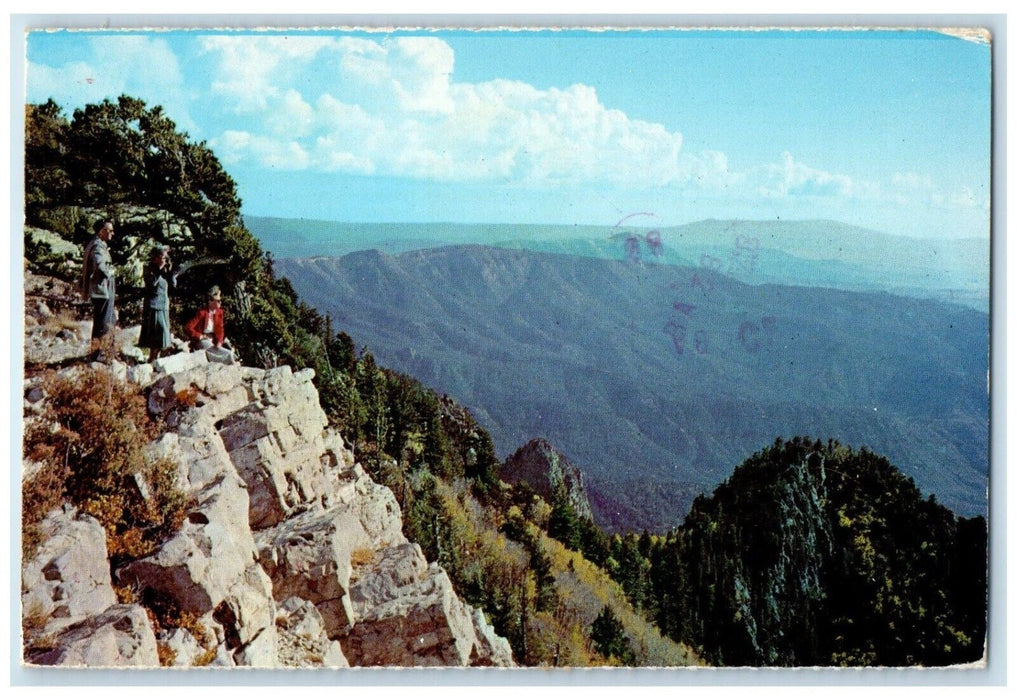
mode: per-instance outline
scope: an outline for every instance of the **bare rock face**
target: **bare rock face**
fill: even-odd
[[[213,609],[221,603],[255,560],[253,537],[242,519],[247,507],[245,490],[239,478],[225,475],[198,493],[198,506],[189,514],[181,529],[152,555],[132,562],[118,570],[117,576],[122,583],[173,601],[180,610],[200,615]]]
[[[350,667],[338,642],[330,640],[325,630],[325,622],[318,610],[312,603],[292,596],[279,605],[276,621],[278,640],[278,665],[282,667],[315,667],[344,668]]]
[[[475,648],[475,654],[471,659],[471,665],[478,666],[486,666],[509,667],[514,666],[511,647],[507,639],[498,635],[481,610],[472,608],[468,604],[466,608],[470,612],[477,641]]]
[[[341,639],[346,656],[353,666],[465,666],[479,662],[484,650],[476,636],[471,611],[458,598],[446,573],[436,565],[428,565],[417,544],[405,543],[379,551],[377,558],[358,567],[356,581],[352,584],[351,597],[357,621],[347,636]]]
[[[40,527],[46,539],[32,559],[23,563],[22,574],[22,607],[36,618],[54,618],[75,622],[100,613],[117,602],[111,583],[105,533],[98,521],[71,508],[51,512]]]
[[[585,487],[582,471],[563,454],[545,439],[538,438],[532,440],[520,448],[506,460],[501,470],[501,477],[510,483],[516,484],[522,482],[526,483],[549,504],[553,504],[559,491],[563,494],[575,511],[580,517],[592,520],[592,510]]]
[[[119,605],[112,587],[104,532],[98,521],[71,508],[51,512],[41,525],[41,531],[47,536],[33,558],[22,565],[22,615],[25,647],[24,660],[28,664],[79,666],[158,666],[159,662],[153,629],[144,609],[135,605]]]
[[[348,500],[352,493],[350,478],[345,473],[352,462],[339,436],[326,429],[327,419],[319,404],[317,392],[312,382],[313,369],[292,374],[287,366],[268,371],[254,383],[254,400],[219,421],[220,434],[236,469],[248,486],[251,506],[250,525],[257,529],[273,526],[310,505],[325,507]]]
[[[279,602],[295,595],[316,605],[324,620],[326,630],[331,637],[345,633],[355,622],[348,594],[354,559],[391,542],[406,542],[401,530],[401,516],[394,497],[389,490],[375,483],[357,467],[357,492],[362,496],[348,504],[342,504],[326,510],[315,509],[294,517],[274,527],[258,532],[259,560],[272,579],[275,597]]]
[[[155,637],[145,609],[138,605],[113,605],[100,614],[59,630],[49,641],[37,641],[35,648],[26,653],[26,661],[32,664],[99,667],[154,667],[159,665],[159,661]]]

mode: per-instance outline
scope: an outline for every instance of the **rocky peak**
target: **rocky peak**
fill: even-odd
[[[536,438],[521,447],[504,462],[501,471],[501,476],[505,481],[515,484],[525,482],[539,495],[549,503],[553,502],[557,491],[562,490],[578,516],[592,520],[592,511],[580,468],[575,465],[560,451],[544,438]]]

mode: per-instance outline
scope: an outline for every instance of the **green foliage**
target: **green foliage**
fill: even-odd
[[[570,549],[579,551],[582,543],[581,520],[563,489],[559,489],[552,501],[552,508],[548,525],[548,534],[561,542]]]
[[[664,536],[608,536],[558,492],[548,505],[523,485],[510,487],[497,480],[498,463],[492,439],[467,410],[409,377],[377,365],[373,355],[300,300],[288,280],[275,277],[272,260],[242,223],[236,185],[206,145],[190,141],[161,110],[127,96],[78,109],[69,121],[53,101],[26,107],[26,222],[79,246],[89,238],[91,221],[101,215],[118,223],[112,253],[126,281],[128,262],[151,242],[171,243],[176,261],[202,261],[204,274],[185,275],[173,298],[175,319],[189,318],[212,282],[223,288],[229,335],[247,364],[313,367],[323,409],[374,478],[392,488],[403,510],[405,533],[448,572],[461,596],[489,614],[497,631],[509,639],[518,662],[531,665],[585,664],[645,662],[647,638],[631,635],[637,615],[620,596],[653,619],[668,636],[694,645],[718,664],[947,664],[980,658],[985,637],[987,536],[984,519],[958,519],[932,499],[923,500],[914,483],[876,454],[806,439],[779,441],[743,463],[711,496],[697,498],[683,526]],[[50,413],[26,432],[25,457],[43,465],[23,486],[25,548],[37,543],[36,523],[67,499],[103,522],[114,561],[143,555],[179,526],[188,501],[175,487],[173,464],[145,460],[141,448],[153,432],[142,399],[100,371],[87,371],[74,382],[49,379]],[[29,263],[68,274],[51,245],[33,237],[25,238]]]
[[[288,280],[275,277],[273,263],[243,224],[235,185],[208,148],[179,132],[161,109],[127,96],[78,109],[68,121],[53,102],[27,107],[26,181],[29,224],[67,241],[71,252],[89,239],[94,218],[113,218],[118,232],[111,246],[124,296],[117,302],[127,317],[134,262],[155,242],[171,244],[175,263],[195,262],[171,296],[173,319],[178,326],[198,309],[210,284],[220,285],[227,314],[227,334],[247,365],[313,367],[322,407],[375,479],[391,488],[402,506],[405,533],[448,572],[461,596],[488,613],[495,628],[509,639],[518,661],[531,665],[586,665],[597,662],[588,634],[590,622],[574,590],[559,582],[566,570],[557,544],[539,531],[552,517],[551,507],[531,494],[516,494],[496,477],[499,465],[492,439],[466,409],[412,378],[379,366],[367,349],[358,352],[350,336],[333,330],[332,320],[301,302]],[[47,386],[52,412],[26,437],[25,452],[44,465],[25,486],[26,542],[31,544],[33,520],[68,499],[100,519],[106,529],[114,563],[145,554],[179,525],[188,502],[174,487],[174,466],[166,461],[147,463],[140,449],[153,434],[141,398],[102,373],[84,373],[76,386],[55,381]],[[572,545],[607,555],[607,538],[590,522],[576,524]],[[200,630],[176,610],[145,600],[158,626]],[[32,236],[25,252],[33,265],[56,269],[59,256]],[[569,557],[567,574],[576,577],[575,563]],[[526,501],[522,511],[509,506],[519,499]],[[60,425],[55,435],[41,426]]]
[[[259,242],[243,225],[236,185],[206,144],[193,142],[158,106],[150,108],[136,98],[125,96],[76,109],[69,121],[53,101],[26,107],[26,224],[54,232],[80,247],[91,237],[91,223],[100,217],[114,219],[117,231],[110,248],[118,273],[122,319],[131,320],[136,314],[137,279],[132,276],[145,252],[154,242],[172,245],[174,262],[196,265],[180,277],[171,298],[173,317],[178,328],[204,303],[207,290],[214,284],[222,288],[227,316],[227,334],[245,361],[267,367],[282,363],[313,367],[312,357],[300,343],[308,333],[301,326],[298,300],[290,285],[274,277],[271,259],[264,255]],[[25,251],[31,265],[66,276],[50,252],[33,241]]]
[[[605,605],[601,612],[593,622],[591,632],[591,637],[598,653],[608,659],[613,658],[627,665],[631,665],[634,660],[633,654],[625,637],[623,626],[610,607]]]
[[[797,438],[787,442],[780,441],[747,460],[710,496],[697,499],[683,526],[651,552],[655,593],[668,592],[654,602],[658,622],[667,634],[692,642],[714,663],[760,665],[943,665],[981,659],[984,639],[986,558],[984,520],[965,521],[921,494],[912,482],[885,459],[864,449],[857,452],[836,443]]]
[[[114,379],[107,369],[83,369],[74,379],[50,375],[42,383],[48,399],[42,419],[31,424],[25,432],[24,456],[43,466],[23,484],[23,528],[28,555],[37,540],[37,525],[52,508],[66,501],[98,519],[106,530],[108,550],[113,564],[146,555],[180,527],[191,501],[176,485],[176,465],[166,459],[152,460],[146,457],[143,449],[158,430],[147,415],[144,396],[136,389]]]
[[[40,209],[52,201],[65,201],[72,182],[63,159],[66,151],[65,139],[68,125],[58,105],[51,99],[41,105],[27,105],[25,114],[26,124],[25,147],[25,204],[28,220],[37,219]]]

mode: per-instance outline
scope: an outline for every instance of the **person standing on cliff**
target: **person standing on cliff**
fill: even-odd
[[[115,330],[116,322],[115,297],[115,271],[108,245],[114,234],[114,226],[110,220],[99,220],[94,226],[95,236],[87,245],[84,251],[81,290],[83,296],[91,300],[93,317],[90,352],[94,359],[103,359],[100,349],[102,341]]]
[[[144,276],[145,290],[141,331],[139,341],[140,346],[149,348],[149,363],[155,362],[162,352],[172,346],[172,337],[170,332],[168,292],[171,287],[175,287],[176,277],[173,273],[168,246],[158,245],[152,250],[149,262],[145,269]]]

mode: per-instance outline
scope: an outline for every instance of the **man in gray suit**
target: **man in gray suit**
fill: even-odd
[[[92,299],[93,320],[91,352],[98,358],[101,340],[115,329],[116,322],[115,299],[115,273],[108,245],[114,234],[113,222],[106,220],[100,220],[94,225],[95,236],[85,248],[81,289],[83,296]]]

